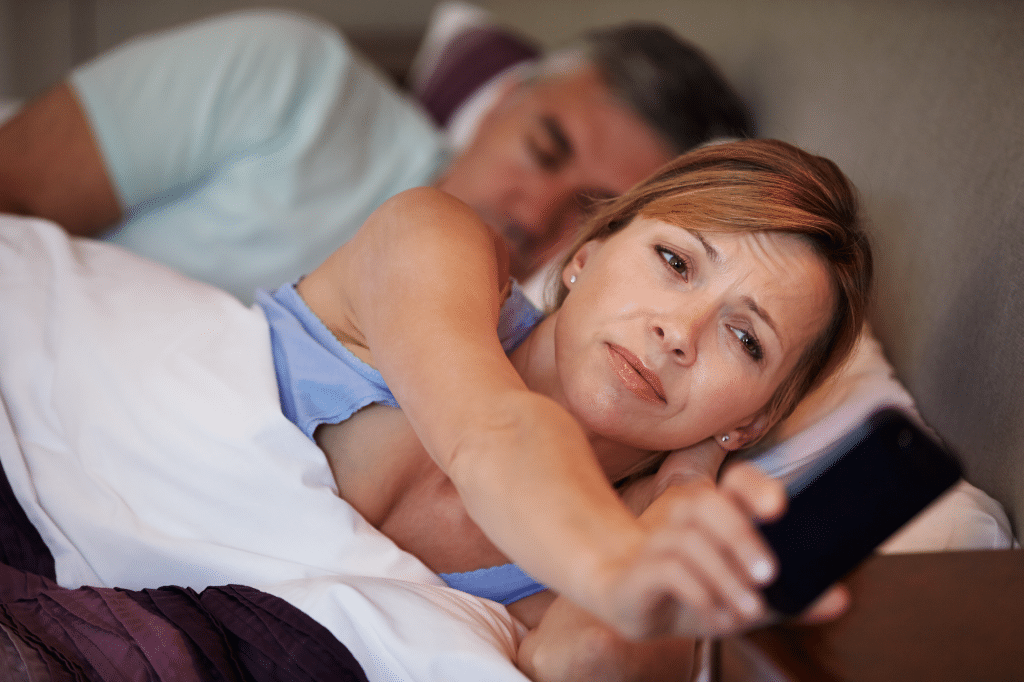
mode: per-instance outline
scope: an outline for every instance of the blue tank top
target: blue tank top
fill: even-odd
[[[311,439],[317,426],[342,422],[363,407],[376,403],[398,408],[398,403],[379,372],[349,351],[308,307],[290,283],[272,292],[257,290],[256,301],[263,310],[269,324],[274,362],[283,413]],[[439,574],[450,587],[506,605],[546,589],[512,563],[468,572]],[[501,309],[498,332],[504,350],[509,353],[523,341],[544,316],[514,284],[511,293]]]

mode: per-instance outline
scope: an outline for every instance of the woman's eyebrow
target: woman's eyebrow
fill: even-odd
[[[750,296],[743,296],[741,300],[745,307],[763,320],[766,325],[770,328],[777,338],[780,338],[777,328],[770,314],[763,308]],[[684,229],[695,237],[702,245],[710,262],[714,264],[721,262],[721,253],[702,236],[699,232],[686,228]]]
[[[757,316],[761,318],[765,323],[773,332],[777,338],[780,338],[777,327],[768,312],[758,305],[756,301],[751,296],[743,296],[741,300],[746,307]]]
[[[711,245],[699,232],[687,228],[683,228],[701,243],[705,251],[710,262],[717,265],[721,260],[720,252]]]

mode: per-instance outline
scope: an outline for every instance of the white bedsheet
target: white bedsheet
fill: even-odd
[[[503,607],[444,587],[441,579],[370,526],[338,496],[325,457],[280,411],[265,319],[258,308],[248,309],[230,296],[104,243],[68,239],[60,228],[41,220],[0,217],[0,389],[4,410],[0,417],[0,459],[19,500],[55,557],[58,583],[71,588],[84,584],[138,588],[175,584],[201,589],[209,585],[242,583],[279,595],[319,620],[347,645],[373,680],[525,680],[511,663],[521,631]]]

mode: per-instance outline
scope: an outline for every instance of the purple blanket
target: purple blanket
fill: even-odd
[[[235,585],[206,588],[202,593],[174,586],[137,591],[85,587],[70,590],[55,584],[54,558],[16,500],[5,475],[0,468],[0,670],[8,673],[7,679],[31,682],[161,680],[171,682],[226,681],[367,682],[366,676],[347,648],[319,623],[281,599],[250,587]]]

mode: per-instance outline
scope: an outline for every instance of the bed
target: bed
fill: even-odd
[[[0,455],[6,477],[0,484],[4,515],[0,663],[26,680],[73,679],[323,679],[435,681],[525,680],[512,663],[523,628],[500,605],[446,588],[440,579],[366,523],[338,496],[324,457],[279,411],[265,321],[257,308],[110,245],[67,238],[58,226],[35,219],[1,217],[0,222]],[[494,22],[486,13],[465,10],[437,19],[411,72],[413,90],[442,125],[458,126],[459,115],[486,100],[490,78],[533,54],[532,42]],[[805,401],[759,450],[747,455],[775,476],[794,476],[842,429],[883,404],[917,413],[915,402],[897,379],[879,344],[868,331],[844,374]],[[1008,519],[998,502],[965,481],[888,543],[884,552],[1010,547],[1015,543]],[[482,54],[494,59],[487,70],[463,81],[465,59],[479,66]],[[117,319],[136,319],[131,327],[117,327]],[[460,74],[454,86],[444,73]]]

